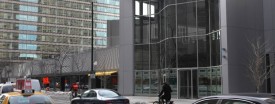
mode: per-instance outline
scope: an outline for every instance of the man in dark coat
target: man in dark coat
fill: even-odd
[[[166,104],[168,104],[169,101],[170,103],[171,98],[171,94],[172,90],[169,84],[165,82],[164,84],[163,82],[162,90],[159,95],[160,98],[163,103],[165,98],[165,100]]]

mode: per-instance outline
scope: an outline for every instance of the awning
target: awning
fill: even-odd
[[[100,71],[102,72],[96,72],[96,74],[95,72],[96,76],[110,76],[112,74],[118,72],[116,71]]]

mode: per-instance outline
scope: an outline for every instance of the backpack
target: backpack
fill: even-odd
[[[77,84],[73,84],[72,88],[73,86],[73,90],[77,91],[78,89],[78,85]]]

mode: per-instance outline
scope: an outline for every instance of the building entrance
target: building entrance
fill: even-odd
[[[178,79],[179,77],[178,82],[179,82],[178,86],[179,90],[178,95],[179,93],[178,97],[181,98],[197,98],[198,96],[197,97],[198,92],[197,85],[198,87],[197,80],[197,69],[193,69],[192,68],[188,69],[179,69],[178,72]]]

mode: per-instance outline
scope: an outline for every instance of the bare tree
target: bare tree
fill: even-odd
[[[87,59],[86,61],[87,57],[86,57],[82,54],[77,52],[77,55],[76,53],[73,60],[73,64],[76,66],[74,67],[78,70],[74,70],[75,73],[76,71],[79,72],[84,70],[84,68],[86,65],[85,66]],[[80,80],[80,77],[78,77],[78,82],[82,82]]]
[[[39,75],[40,74],[45,74],[46,66],[47,68],[47,63],[43,60],[38,63],[40,71]]]
[[[77,53],[74,58],[73,62],[75,65],[78,72],[83,71],[84,68],[87,60],[86,61],[87,57],[83,56],[81,53]]]
[[[266,79],[270,78],[270,74],[273,70],[272,65],[266,66],[265,59],[266,59],[266,55],[265,51],[266,47],[267,44],[265,42],[261,41],[261,38],[258,38],[252,41],[249,41],[249,44],[251,49],[251,53],[249,57],[248,70],[249,68],[249,76],[256,88],[256,91],[258,94],[261,87],[264,83],[266,80]],[[267,70],[268,66],[269,68],[271,69]]]
[[[35,68],[33,68],[35,64],[34,63],[32,60],[30,63],[31,65],[30,74],[31,78],[33,74],[33,69]]]
[[[57,54],[54,58],[56,62],[55,65],[56,63],[56,67],[54,68],[56,68],[54,72],[55,74],[57,70],[58,73],[62,73],[62,69],[67,66],[65,66],[66,59],[68,59],[70,54],[72,51],[73,50],[69,47],[67,46],[63,46],[61,47],[60,47],[56,49],[57,53]]]
[[[67,46],[61,46],[57,48],[56,47],[56,51],[57,53],[54,58],[55,62],[55,66],[53,67],[55,67],[53,72],[51,73],[54,73],[55,78],[54,78],[53,82],[56,83],[56,78],[57,74],[61,74],[63,73],[63,69],[66,67],[69,67],[64,64],[66,64],[66,60],[69,58],[70,54],[73,50],[71,47]],[[54,86],[54,90],[56,90],[56,86]],[[64,90],[63,88],[60,90]]]
[[[35,64],[34,63],[33,61],[30,61],[29,65],[30,63],[30,69],[28,70],[29,72],[28,74],[31,78],[33,74],[33,69],[35,68],[33,68]]]

